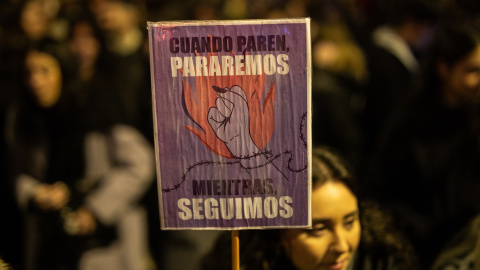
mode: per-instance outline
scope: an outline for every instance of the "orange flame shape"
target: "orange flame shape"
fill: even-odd
[[[191,86],[183,79],[184,96],[186,107],[193,120],[200,125],[202,129],[191,126],[184,126],[195,135],[213,152],[220,156],[228,158],[232,158],[231,154],[223,142],[217,138],[215,133],[208,123],[207,116],[209,109],[215,105],[215,101],[218,96],[212,87],[229,88],[236,85],[240,86],[245,92],[249,109],[249,127],[251,136],[256,146],[260,149],[264,148],[273,134],[275,115],[274,108],[275,96],[276,88],[272,81],[269,88],[262,105],[261,99],[266,83],[266,76],[263,71],[261,75],[244,75],[222,76],[196,76],[196,90],[194,98]],[[207,56],[207,66],[209,66],[210,57],[217,54],[209,53]]]

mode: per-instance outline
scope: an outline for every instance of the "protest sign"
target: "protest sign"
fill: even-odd
[[[309,227],[311,223],[310,208],[310,118],[310,42],[309,19],[285,19],[281,20],[166,22],[148,23],[150,49],[156,157],[161,223],[162,229],[236,229]]]

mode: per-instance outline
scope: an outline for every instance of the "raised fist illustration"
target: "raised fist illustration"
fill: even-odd
[[[246,94],[240,86],[234,86],[230,88],[221,88],[214,86],[213,88],[217,93],[219,97],[216,100],[215,107],[211,107],[208,112],[208,121],[210,125],[219,139],[224,142],[226,146],[229,150],[233,157],[238,158],[251,156],[259,151],[258,147],[254,143],[250,135],[249,118],[249,111]]]

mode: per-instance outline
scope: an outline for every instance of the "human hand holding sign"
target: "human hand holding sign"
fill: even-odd
[[[219,139],[224,142],[233,157],[238,158],[243,158],[252,156],[260,151],[254,143],[250,135],[249,118],[249,111],[246,94],[242,88],[238,86],[234,86],[230,88],[221,88],[213,86],[219,97],[216,100],[215,107],[211,107],[208,112],[207,118],[210,125]]]

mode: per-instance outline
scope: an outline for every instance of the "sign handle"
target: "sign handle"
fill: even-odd
[[[232,242],[232,270],[240,270],[240,257],[239,252],[240,254],[239,241],[239,231],[237,230],[232,230],[231,236]]]

